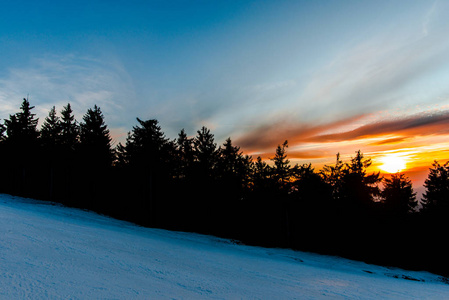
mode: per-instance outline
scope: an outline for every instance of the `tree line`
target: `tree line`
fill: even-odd
[[[288,141],[278,145],[269,164],[259,157],[255,159],[245,154],[228,138],[223,145],[217,146],[214,136],[207,127],[202,127],[194,137],[189,137],[183,128],[176,139],[167,139],[156,119],[144,120],[137,118],[137,123],[128,134],[125,143],[114,146],[101,109],[97,106],[88,109],[78,123],[69,102],[59,113],[52,107],[40,128],[29,99],[23,99],[19,112],[11,115],[0,126],[0,151],[1,157],[0,192],[58,202],[71,206],[87,209],[147,226],[211,234],[248,244],[275,247],[283,247],[343,256],[388,265],[427,270],[448,275],[448,260],[444,250],[446,221],[449,216],[449,163],[441,165],[437,161],[430,167],[420,210],[410,179],[403,174],[393,174],[388,178],[382,178],[379,173],[367,173],[372,162],[359,151],[347,162],[343,162],[337,153],[335,164],[316,170],[311,164],[291,165],[287,157]]]

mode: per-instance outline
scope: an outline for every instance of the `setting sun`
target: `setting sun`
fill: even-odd
[[[396,154],[388,154],[381,159],[382,164],[379,168],[384,171],[390,173],[396,173],[401,171],[405,169],[406,167],[406,162],[405,158],[400,156]]]

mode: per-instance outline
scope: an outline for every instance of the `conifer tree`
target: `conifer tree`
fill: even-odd
[[[276,152],[275,157],[271,159],[274,163],[273,171],[274,175],[274,178],[280,186],[282,188],[286,187],[287,183],[290,181],[291,175],[291,169],[290,162],[287,158],[286,150],[288,147],[288,142],[286,139],[282,145],[278,145]]]
[[[60,143],[61,129],[61,125],[59,117],[57,116],[55,106],[53,106],[50,110],[48,115],[45,119],[43,124],[41,128],[41,136],[42,144],[47,147],[54,147]]]
[[[138,165],[155,167],[159,166],[171,158],[166,157],[169,152],[167,148],[170,143],[161,129],[157,120],[154,119],[143,121],[141,119],[137,118],[139,125],[133,127],[133,131],[128,134],[125,147],[126,154],[126,158],[131,165],[138,166]]]
[[[234,184],[237,188],[241,189],[247,187],[248,187],[249,183],[252,166],[252,158],[247,155],[243,155],[243,152],[240,151],[240,147],[233,145],[231,140],[229,137],[222,146],[218,149],[220,156],[218,164],[218,170],[222,178],[230,184]]]
[[[79,127],[76,120],[71,107],[70,103],[68,103],[61,112],[61,143],[66,149],[70,149],[74,150],[79,141]]]
[[[200,130],[197,131],[197,136],[193,139],[196,161],[199,167],[200,174],[207,175],[211,176],[215,168],[218,161],[218,153],[214,139],[214,137],[210,130],[203,126]]]
[[[194,157],[193,140],[187,137],[187,134],[183,128],[179,134],[178,133],[178,138],[176,142],[178,163],[177,170],[179,178],[184,178],[189,175],[192,170],[193,165],[194,161]]]
[[[253,186],[255,190],[260,190],[265,189],[268,184],[269,181],[271,181],[271,173],[272,175],[271,169],[267,163],[263,161],[261,157],[259,156],[258,156],[255,163],[254,164],[253,168],[252,177]]]
[[[335,166],[331,166],[325,165],[321,171],[320,173],[324,180],[332,189],[332,195],[335,200],[337,200],[340,195],[340,191],[343,173],[344,168],[344,164],[340,158],[340,153],[337,153]]]
[[[84,156],[91,164],[93,164],[106,167],[112,165],[113,155],[111,145],[111,139],[109,131],[105,123],[103,114],[98,106],[96,104],[93,109],[88,109],[86,113],[83,117],[83,121],[80,125],[80,146]]]
[[[361,209],[366,210],[373,204],[374,199],[380,195],[380,190],[378,185],[382,179],[380,176],[380,172],[377,173],[367,174],[367,169],[372,163],[371,159],[365,159],[360,150],[358,150],[354,158],[351,159],[351,162],[346,164],[341,178],[341,186],[339,192],[338,199],[342,201],[344,205],[347,205],[347,208],[356,210]]]
[[[6,132],[9,140],[15,143],[22,144],[28,144],[36,142],[39,133],[37,129],[38,120],[35,116],[31,111],[35,106],[30,106],[29,100],[24,98],[21,107],[21,111],[15,114],[10,116],[9,120],[5,120]]]
[[[402,173],[395,174],[391,174],[391,178],[384,178],[384,188],[381,195],[382,195],[384,205],[388,212],[398,216],[403,216],[413,211],[413,210],[417,205],[416,194],[413,190],[411,180]]]
[[[432,165],[433,167],[429,169],[429,173],[428,177],[425,181],[424,185],[426,190],[423,196],[422,203],[423,207],[423,211],[428,213],[439,214],[445,214],[449,213],[449,162],[447,162],[443,165],[436,161]]]

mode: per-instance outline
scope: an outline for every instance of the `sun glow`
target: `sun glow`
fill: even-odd
[[[388,154],[381,158],[381,162],[383,163],[379,168],[384,171],[390,173],[395,173],[400,172],[405,169],[406,169],[406,159],[403,157],[397,154]]]

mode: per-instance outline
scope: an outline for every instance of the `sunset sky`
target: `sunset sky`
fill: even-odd
[[[135,118],[158,119],[167,136],[174,139],[183,127],[192,137],[203,124],[211,129],[220,145],[229,136],[246,153],[254,156],[273,157],[276,146],[285,140],[289,141],[289,157],[293,163],[311,163],[317,168],[333,163],[338,151],[346,161],[359,149],[367,156],[373,158],[373,170],[377,170],[389,156],[391,160],[401,159],[406,171],[416,185],[421,185],[434,158],[444,162],[449,160],[449,1],[150,1],[19,1],[2,1],[0,11],[0,119],[18,111],[22,98],[28,96],[41,122],[54,104],[59,112],[65,104],[72,103],[78,121],[88,108],[96,104],[101,107],[116,144],[124,141],[126,134],[136,123]]]

